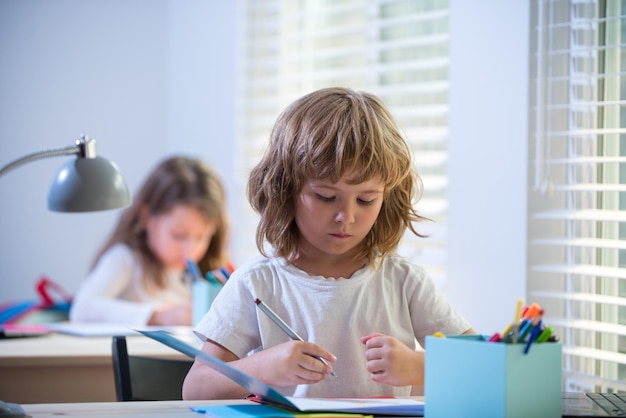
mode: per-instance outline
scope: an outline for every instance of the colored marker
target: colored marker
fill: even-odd
[[[214,272],[208,271],[205,276],[208,281],[213,284],[224,284],[224,281],[223,281],[217,276],[212,273]]]
[[[520,333],[519,340],[523,341],[531,330],[535,327],[541,322],[543,315],[543,310],[541,310],[534,318],[526,320],[525,324],[523,326],[520,330]]]
[[[524,312],[523,317],[523,318],[528,319],[535,317],[542,309],[537,303],[533,303],[532,305],[528,307],[528,309]]]
[[[186,264],[188,272],[190,273],[194,281],[195,280],[202,280],[203,278],[201,271],[199,267],[194,261],[190,259],[186,259]]]
[[[525,346],[524,354],[528,354],[531,344],[537,339],[540,334],[541,330],[541,321],[540,319],[536,326],[535,325],[531,331],[526,347]]]
[[[540,333],[540,334],[535,341],[539,343],[548,341],[551,336],[553,331],[552,327],[548,326]]]

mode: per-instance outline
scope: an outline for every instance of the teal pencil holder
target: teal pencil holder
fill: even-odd
[[[561,417],[562,367],[562,345],[550,342],[533,344],[528,353],[524,354],[525,344],[488,343],[483,335],[459,335],[442,338],[431,336],[426,337],[425,372],[425,418],[451,417],[484,418],[517,417],[521,418],[536,417]]]
[[[218,283],[210,282],[207,280],[195,280],[192,285],[192,322],[194,326],[199,322],[208,311],[213,301],[223,286],[222,284]]]

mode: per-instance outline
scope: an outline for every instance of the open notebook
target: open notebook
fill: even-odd
[[[284,396],[268,384],[229,365],[225,362],[198,349],[176,338],[164,331],[140,331],[139,332],[211,367],[245,388],[261,402],[281,407],[290,410],[304,412],[339,412],[369,414],[381,414],[399,416],[422,416],[424,411],[424,403],[413,399],[395,398],[309,398]]]

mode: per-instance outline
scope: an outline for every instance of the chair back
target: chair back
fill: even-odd
[[[117,401],[147,401],[182,400],[182,383],[193,362],[191,359],[183,360],[129,355],[125,336],[114,336],[112,342],[112,358]]]

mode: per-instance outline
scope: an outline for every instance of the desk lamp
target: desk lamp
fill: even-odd
[[[117,166],[112,162],[102,157],[96,155],[95,140],[90,138],[86,135],[82,135],[80,139],[76,140],[75,145],[66,147],[35,152],[20,158],[0,168],[0,177],[12,169],[25,163],[38,159],[63,155],[77,155],[76,159],[66,162],[57,172],[48,194],[48,207],[50,211],[65,212],[86,212],[113,209],[123,207],[130,204],[131,199],[127,184]]]

